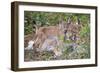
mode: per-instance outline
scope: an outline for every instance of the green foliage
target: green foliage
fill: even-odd
[[[89,24],[90,20],[89,21],[90,15],[88,14],[79,14],[67,13],[63,13],[49,12],[39,12],[25,11],[24,14],[24,21],[25,25],[23,26],[25,26],[24,31],[25,29],[25,35],[31,33],[32,31],[32,27],[33,25],[46,26],[52,25],[56,25],[60,22],[58,21],[67,21],[67,18],[70,17],[72,18],[72,21],[76,22],[78,17],[84,26],[85,26]],[[36,24],[33,23],[34,20],[36,23]],[[83,32],[85,30],[84,28]]]
[[[80,36],[83,37],[87,37],[90,33],[90,28],[89,24],[85,24],[84,27],[83,26],[80,32]]]

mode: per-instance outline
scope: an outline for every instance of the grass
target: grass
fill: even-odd
[[[67,47],[65,42],[62,47],[60,45],[60,48],[64,49],[63,50],[63,54],[58,58],[54,58],[54,53],[52,52],[46,52],[46,51],[39,53],[40,52],[35,52],[32,50],[25,50],[25,56],[24,57],[25,61],[43,61],[56,60],[66,60],[79,59],[85,59],[90,58],[90,50],[89,46],[85,45],[87,44],[83,44],[77,45],[77,46],[74,50],[72,46],[68,46],[67,44]]]

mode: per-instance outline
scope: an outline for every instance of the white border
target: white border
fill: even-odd
[[[31,68],[38,67],[44,67],[55,66],[70,65],[75,65],[90,64],[95,64],[95,43],[94,45],[95,41],[95,10],[91,9],[85,9],[73,8],[69,8],[65,7],[67,8],[54,7],[50,7],[46,6],[47,7],[41,6],[30,6],[20,5],[19,8],[19,53],[18,58],[19,56],[19,62],[18,60],[19,64],[19,68],[29,68],[33,67]],[[35,62],[37,61],[29,62],[24,62],[24,11],[37,11],[52,12],[60,12],[75,13],[85,13],[83,14],[87,13],[85,14],[89,13],[91,17],[90,17],[91,19],[90,20],[91,24],[90,22],[91,32],[91,41],[90,39],[91,43],[91,50],[89,51],[91,51],[90,55],[91,53],[91,58],[89,59],[72,60],[63,60],[49,61],[39,61]]]

